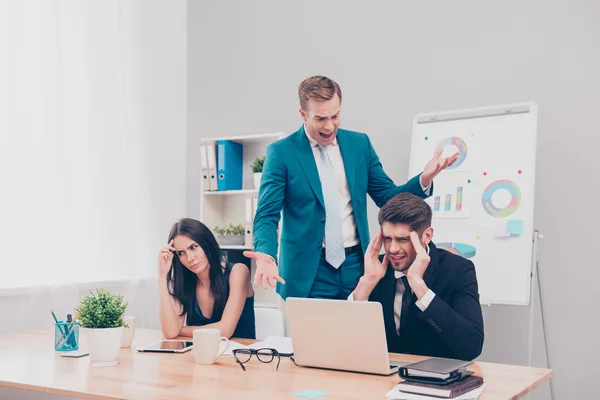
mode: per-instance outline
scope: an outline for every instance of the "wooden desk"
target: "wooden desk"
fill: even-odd
[[[0,386],[92,399],[300,399],[291,393],[308,389],[326,390],[330,395],[322,399],[384,399],[384,395],[399,382],[398,376],[381,376],[297,367],[289,358],[282,358],[279,371],[275,371],[275,364],[263,364],[254,358],[247,364],[247,372],[242,371],[231,355],[222,357],[212,366],[195,365],[192,351],[180,354],[138,353],[134,349],[139,346],[161,339],[160,331],[137,329],[132,348],[121,349],[120,364],[116,367],[91,368],[89,356],[77,359],[61,357],[53,349],[53,333],[49,331],[30,331],[21,333],[0,335]],[[478,362],[471,365],[476,374],[483,376],[487,384],[481,400],[519,398],[540,385],[552,376],[553,370]],[[401,361],[417,361],[423,357],[392,354],[391,359]],[[82,336],[82,348],[86,342]]]

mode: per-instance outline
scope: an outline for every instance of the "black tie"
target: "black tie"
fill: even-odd
[[[406,333],[404,336],[401,332],[407,332],[407,326],[408,316],[411,304],[413,300],[412,292],[406,276],[402,276],[401,279],[405,289],[402,296],[402,301],[400,317],[400,324],[399,335],[402,337],[406,337]]]

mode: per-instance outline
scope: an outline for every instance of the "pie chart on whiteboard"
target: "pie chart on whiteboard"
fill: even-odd
[[[467,244],[450,242],[446,242],[442,243],[437,243],[436,246],[441,249],[443,249],[457,255],[461,256],[465,258],[473,258],[476,254],[476,248],[473,246]]]

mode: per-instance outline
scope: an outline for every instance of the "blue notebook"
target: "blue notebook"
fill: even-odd
[[[243,147],[241,144],[227,140],[219,140],[217,143],[217,162],[218,184],[218,191],[231,190],[242,190],[242,179],[243,173],[242,169],[243,153]]]

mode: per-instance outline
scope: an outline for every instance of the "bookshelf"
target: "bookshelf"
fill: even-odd
[[[244,251],[248,250],[251,251],[254,249],[253,246],[237,245],[220,245],[220,248],[223,250],[240,250]]]
[[[243,189],[241,190],[237,190],[215,191],[208,191],[204,194],[207,196],[224,196],[245,195],[258,195],[258,190],[254,189]]]
[[[246,199],[252,198],[256,201],[259,189],[254,186],[253,173],[250,166],[255,159],[266,155],[266,150],[268,145],[284,137],[286,134],[280,133],[272,133],[201,139],[201,144],[215,143],[219,140],[227,140],[237,142],[243,146],[242,159],[242,190],[206,191],[202,186],[200,210],[200,220],[212,230],[217,226],[222,226],[229,223],[243,225],[246,221]],[[260,286],[254,287],[255,295],[255,307],[281,308],[283,302],[273,287],[265,290]],[[232,262],[242,262],[250,266],[252,283],[256,269],[255,262],[243,256],[243,251],[253,250],[253,246],[239,245],[221,245],[221,248]]]

